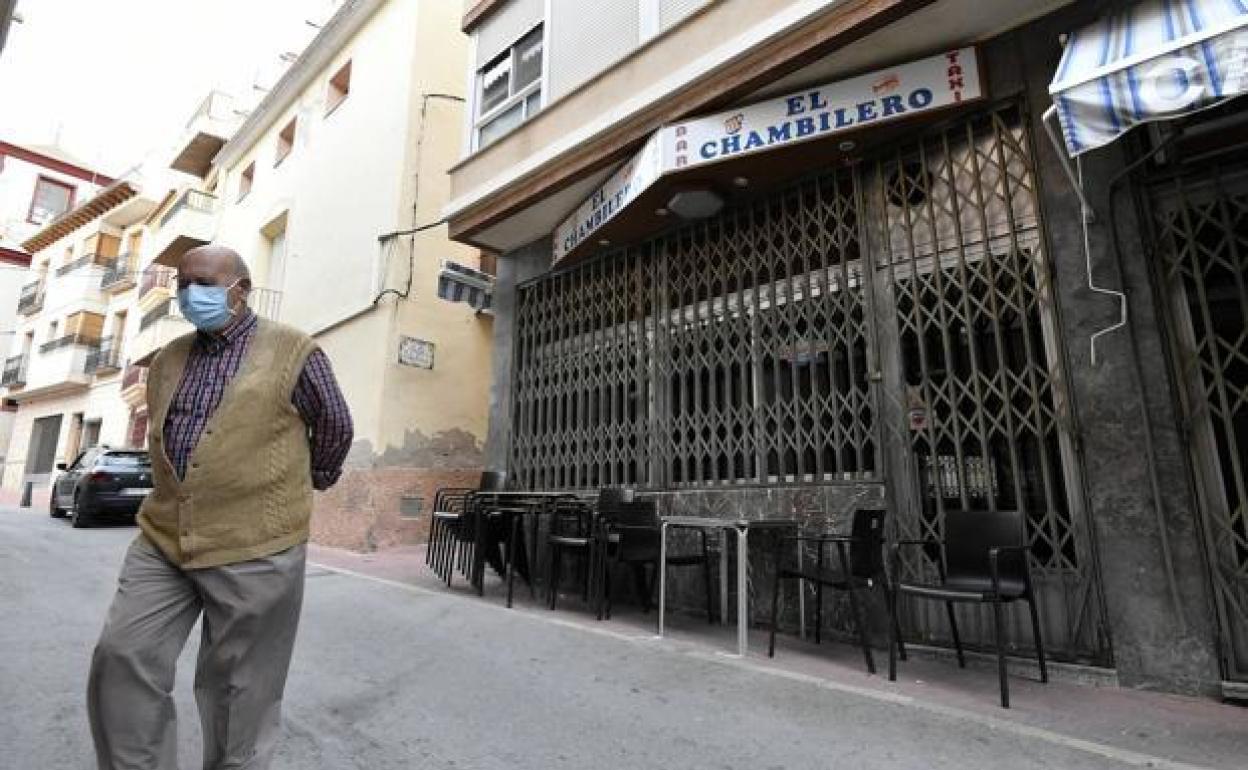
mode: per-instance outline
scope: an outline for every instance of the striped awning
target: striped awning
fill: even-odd
[[[1150,121],[1177,117],[1209,107],[1248,91],[1248,0],[1143,0],[1070,35],[1050,92],[1057,108],[1066,146],[1072,157],[1104,145],[1136,125]]]
[[[494,285],[494,277],[488,274],[452,261],[443,260],[438,279],[438,297],[446,301],[466,303],[478,311],[488,311],[492,306],[492,297]]]

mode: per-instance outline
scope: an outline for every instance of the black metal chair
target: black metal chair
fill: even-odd
[[[821,643],[823,592],[825,587],[846,592],[868,671],[874,675],[876,669],[866,629],[866,623],[858,595],[859,591],[869,590],[878,582],[883,589],[887,606],[892,607],[892,600],[885,570],[883,540],[886,510],[862,508],[854,511],[850,534],[820,534],[781,538],[777,544],[775,558],[777,572],[773,587],[769,656],[774,657],[781,581],[796,580],[801,591],[807,581],[816,584],[815,642]],[[785,566],[788,547],[814,542],[817,549],[815,563],[811,567],[800,563],[791,568]],[[837,563],[832,569],[826,566],[825,554],[829,545],[836,545]]]
[[[598,570],[595,591],[598,601],[598,617],[610,619],[613,596],[612,569],[627,565],[633,573],[635,588],[644,611],[649,612],[658,574],[661,548],[661,525],[654,500],[628,502],[609,500],[599,505]],[[714,600],[710,566],[711,562],[706,531],[699,530],[700,550],[689,553],[667,553],[666,567],[702,566],[708,622],[714,623]]]
[[[468,504],[473,490],[465,488],[442,488],[435,493],[431,515],[429,540],[426,552],[426,564],[443,580],[450,584],[452,573],[463,545],[472,538],[465,539],[462,526],[466,516]]]
[[[559,500],[553,504],[546,541],[547,589],[547,603],[550,610],[556,609],[563,559],[565,553],[574,555],[582,559],[582,599],[589,603],[593,581],[596,546],[595,508],[589,503],[578,500]]]
[[[426,564],[450,586],[455,568],[466,574],[472,562],[475,533],[475,512],[472,505],[472,495],[477,492],[499,490],[505,486],[506,473],[498,471],[483,471],[477,489],[465,488],[441,488],[435,494],[431,519],[429,540],[426,552]]]
[[[954,603],[992,604],[994,614],[995,641],[1002,708],[1009,708],[1009,697],[1005,651],[1003,605],[1022,600],[1028,603],[1037,655],[1041,682],[1048,681],[1041,629],[1028,562],[1024,518],[1021,512],[974,512],[962,511],[945,514],[945,541],[907,540],[894,544],[890,567],[896,592],[891,607],[889,679],[896,679],[895,644],[901,643],[897,622],[897,603],[902,595],[945,602],[959,666],[965,669],[965,660],[954,611]],[[898,560],[900,548],[921,545],[938,567],[939,583],[911,583],[898,581]]]

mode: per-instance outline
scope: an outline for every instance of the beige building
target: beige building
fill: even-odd
[[[318,499],[312,534],[317,541],[356,548],[380,547],[417,539],[438,485],[475,483],[481,469],[489,372],[490,319],[463,305],[450,307],[433,297],[441,259],[477,266],[477,250],[450,243],[441,224],[414,234],[393,234],[437,223],[447,198],[447,169],[460,152],[466,37],[458,32],[458,10],[453,3],[361,0],[345,3],[217,154],[207,175],[221,204],[214,241],[239,249],[251,266],[255,285],[281,297],[280,319],[313,335],[328,354],[353,412],[357,439],[342,483]]]
[[[21,245],[30,236],[75,206],[75,202],[87,199],[113,180],[56,147],[16,144],[0,140],[0,358],[5,361],[7,376],[16,376],[23,363],[22,357],[11,355],[19,336],[17,326],[19,301],[26,304],[37,300],[38,285],[28,285],[31,256]],[[0,410],[0,464],[4,461],[16,414],[16,403],[6,400]],[[0,38],[3,34],[4,21],[0,17]]]
[[[137,323],[132,307],[135,282],[132,264],[141,245],[144,221],[157,203],[134,181],[121,180],[106,187],[35,233],[21,244],[33,257],[17,309],[18,319],[12,354],[4,371],[5,398],[16,404],[15,422],[4,463],[2,486],[6,500],[16,498],[27,483],[35,485],[37,502],[46,501],[47,485],[57,463],[72,461],[82,450],[98,444],[123,446],[134,443],[132,415],[122,399],[123,374]]]
[[[460,153],[466,37],[458,31],[458,10],[451,3],[360,0],[344,4],[257,106],[245,111],[224,94],[211,93],[189,122],[160,185],[146,199],[125,182],[117,190],[147,202],[141,211],[127,198],[126,218],[102,209],[74,230],[41,232],[31,281],[49,280],[49,301],[23,323],[32,361],[26,383],[12,383],[11,395],[19,400],[18,433],[4,487],[17,490],[25,479],[46,482],[45,454],[62,460],[97,434],[111,442],[140,442],[145,431],[144,367],[165,344],[191,328],[178,312],[173,281],[177,262],[188,248],[211,241],[235,247],[249,263],[255,287],[250,303],[257,312],[312,333],[329,355],[355,418],[356,440],[342,484],[318,500],[312,535],[319,541],[362,549],[418,540],[437,487],[475,483],[482,467],[492,316],[435,299],[443,259],[479,268],[478,250],[450,243],[440,217],[448,195],[446,170]],[[71,303],[60,297],[73,283],[57,271],[90,255],[96,281]],[[122,344],[108,373],[84,373],[87,357],[109,348],[114,337]],[[40,348],[72,328],[75,339],[52,365]],[[120,279],[102,289],[99,276],[115,269]]]

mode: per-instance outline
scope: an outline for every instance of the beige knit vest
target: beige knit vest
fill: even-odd
[[[307,429],[290,397],[315,342],[305,334],[283,325],[260,320],[237,374],[228,385],[217,411],[211,416],[189,460],[184,479],[179,480],[164,445],[164,425],[173,396],[180,383],[196,335],[186,335],[171,343],[156,356],[148,374],[147,397],[154,489],[139,511],[138,523],[144,535],[174,563],[186,569],[202,568],[265,557],[308,540],[313,493],[310,470],[310,449]]]

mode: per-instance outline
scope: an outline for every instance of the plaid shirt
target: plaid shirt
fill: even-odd
[[[228,384],[238,372],[258,324],[257,317],[249,308],[243,316],[220,333],[199,333],[188,357],[184,374],[170,405],[164,428],[166,450],[179,478],[184,478],[189,459],[208,421],[220,404]],[[353,424],[347,405],[334,376],[328,358],[317,348],[308,359],[293,391],[292,402],[309,428],[313,487],[319,490],[327,489],[336,482],[353,439]]]

